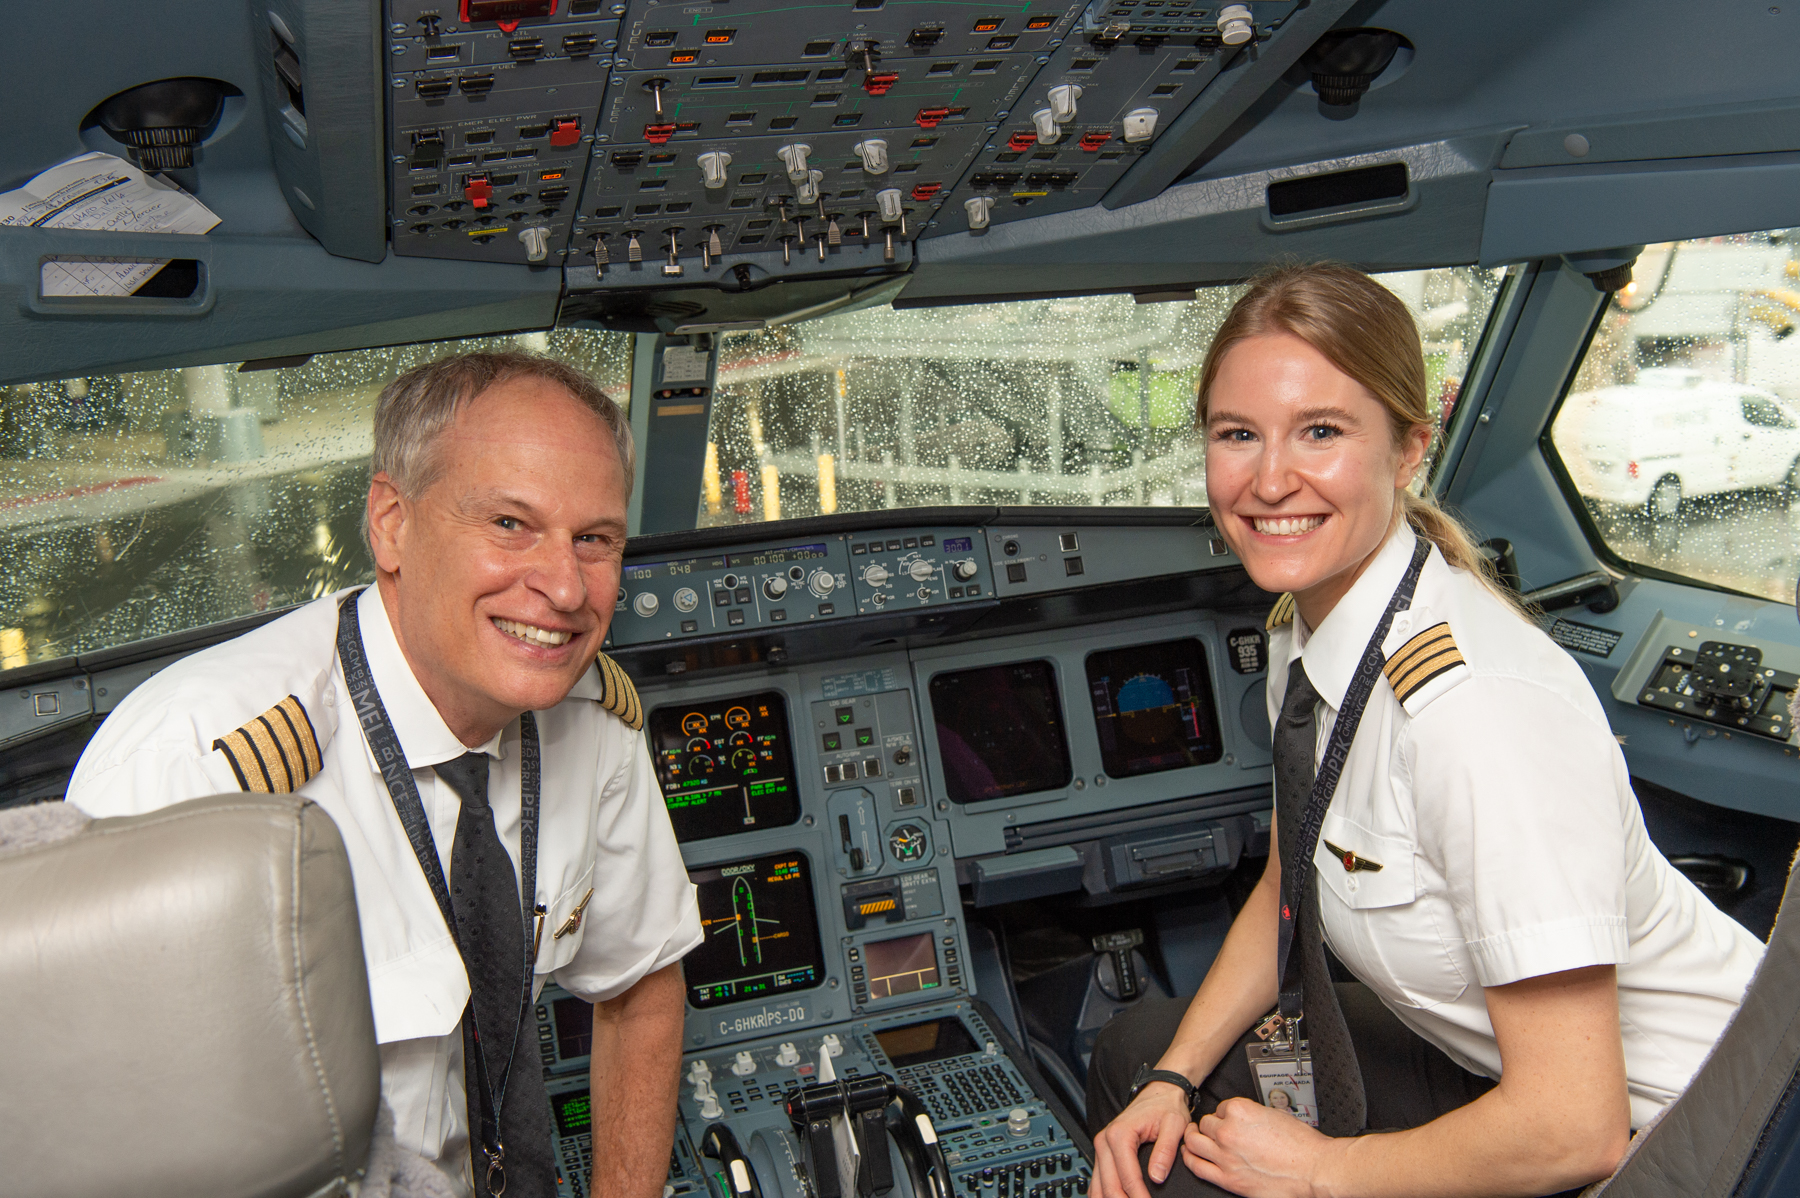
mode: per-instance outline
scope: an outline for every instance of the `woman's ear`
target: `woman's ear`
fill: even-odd
[[[1413,425],[1404,432],[1400,445],[1400,461],[1396,476],[1395,486],[1397,490],[1410,486],[1426,457],[1433,435],[1433,429],[1427,425]]]

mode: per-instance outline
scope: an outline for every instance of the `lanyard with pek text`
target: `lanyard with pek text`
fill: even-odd
[[[1427,539],[1419,536],[1411,561],[1366,647],[1344,699],[1315,778],[1295,841],[1293,859],[1282,859],[1278,945],[1279,1013],[1287,1028],[1287,1039],[1297,1047],[1293,1027],[1303,1012],[1303,994],[1298,963],[1291,955],[1299,906],[1307,900],[1308,883],[1314,872],[1313,857],[1321,831],[1323,818],[1332,799],[1366,705],[1385,664],[1382,648],[1396,614],[1409,607],[1431,545]]]
[[[395,809],[458,950],[466,958],[438,851],[409,765],[383,705],[368,666],[357,609],[361,590],[345,598],[340,606],[337,649],[346,684],[364,734],[377,761]],[[532,1005],[536,945],[533,930],[538,821],[541,790],[539,743],[534,715],[528,711],[521,715],[521,811],[520,886],[525,953],[520,1014],[497,1090],[489,1076],[472,994],[466,1013],[475,1044],[474,1070],[483,1093],[477,1096],[481,1100],[480,1137],[491,1177],[504,1160],[504,1147],[499,1138],[499,1118],[521,1031]]]

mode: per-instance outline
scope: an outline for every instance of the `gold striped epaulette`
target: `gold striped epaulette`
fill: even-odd
[[[312,721],[297,697],[291,695],[231,733],[215,740],[212,747],[225,755],[244,792],[282,794],[291,793],[320,772],[322,764],[319,744]]]
[[[1409,639],[1387,658],[1383,671],[1399,700],[1403,705],[1430,682],[1466,663],[1453,639],[1448,623],[1440,622]]]
[[[1281,626],[1289,623],[1293,620],[1295,608],[1292,593],[1284,593],[1279,598],[1269,613],[1265,623],[1265,631],[1272,631]]]
[[[602,692],[599,700],[603,707],[614,714],[634,731],[643,729],[644,716],[641,702],[634,685],[623,669],[607,655],[600,653],[597,658],[598,671]]]

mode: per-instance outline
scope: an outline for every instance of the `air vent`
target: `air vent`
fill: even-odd
[[[1269,216],[1274,219],[1295,218],[1316,212],[1407,200],[1409,192],[1408,172],[1404,162],[1315,175],[1272,183],[1266,188]]]

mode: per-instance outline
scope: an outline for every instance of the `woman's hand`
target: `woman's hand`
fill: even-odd
[[[1191,1130],[1189,1109],[1182,1090],[1169,1082],[1150,1082],[1126,1108],[1094,1138],[1094,1170],[1088,1193],[1089,1198],[1150,1198],[1139,1164],[1139,1148],[1143,1143],[1155,1142],[1149,1162],[1150,1179],[1159,1184],[1167,1179],[1181,1145],[1183,1130]]]
[[[1185,1130],[1180,1159],[1197,1177],[1247,1198],[1309,1198],[1321,1192],[1315,1184],[1319,1162],[1341,1142],[1326,1137],[1290,1113],[1269,1108],[1244,1098],[1229,1098],[1216,1109]]]

